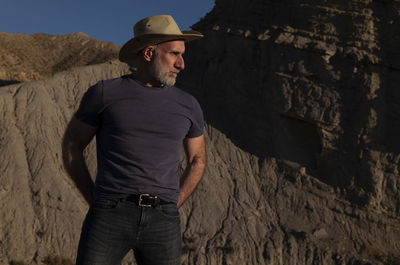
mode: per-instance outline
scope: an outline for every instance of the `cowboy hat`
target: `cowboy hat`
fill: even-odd
[[[154,45],[167,41],[178,40],[190,41],[204,36],[201,33],[193,30],[185,31],[181,31],[171,15],[155,15],[143,19],[136,23],[133,29],[134,33],[134,37],[124,44],[119,53],[119,60],[128,63],[134,61],[139,52],[147,46]]]

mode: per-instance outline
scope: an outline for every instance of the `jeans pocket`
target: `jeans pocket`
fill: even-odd
[[[97,198],[93,203],[91,207],[96,210],[112,210],[116,208],[119,204],[120,199],[110,198]]]
[[[169,218],[179,219],[180,218],[180,214],[178,209],[176,205],[174,204],[166,204],[164,205],[160,205],[160,210],[162,215]]]

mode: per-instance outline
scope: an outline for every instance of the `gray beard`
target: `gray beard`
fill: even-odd
[[[174,85],[176,81],[176,77],[173,77],[169,76],[169,72],[168,71],[164,71],[162,63],[157,53],[155,53],[154,57],[154,61],[153,61],[151,66],[150,71],[153,77],[161,84],[165,86],[172,86]]]

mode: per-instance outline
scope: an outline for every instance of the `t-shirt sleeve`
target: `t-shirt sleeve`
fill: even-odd
[[[203,135],[204,121],[203,113],[199,103],[198,102],[193,96],[192,98],[192,109],[191,126],[186,136],[188,138],[194,138]]]
[[[93,86],[88,89],[83,96],[79,107],[74,116],[79,120],[92,126],[97,127],[99,126],[100,118],[100,111],[102,107],[102,93],[103,95],[102,86],[102,81]]]

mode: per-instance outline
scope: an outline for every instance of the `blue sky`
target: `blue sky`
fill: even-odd
[[[168,14],[172,15],[182,30],[186,30],[212,10],[215,0],[113,0],[11,0],[0,0],[1,5],[0,12],[0,31],[12,33],[25,33],[29,34],[38,33],[56,34],[55,35],[77,32],[83,32],[96,39],[113,42],[117,44],[122,45],[133,36],[132,26],[139,20],[150,15],[163,14]]]

